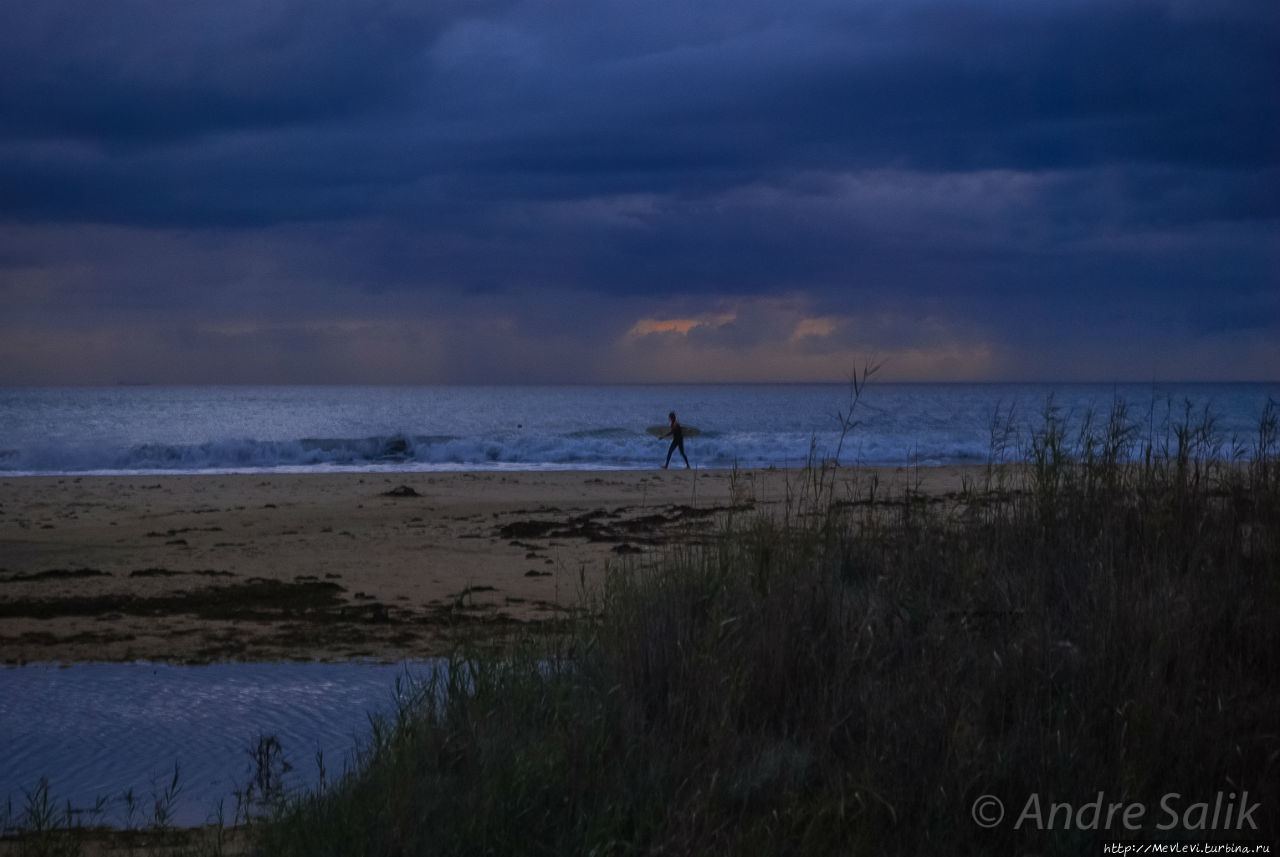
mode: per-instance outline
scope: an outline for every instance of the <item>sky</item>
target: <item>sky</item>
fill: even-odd
[[[43,0],[0,3],[0,385],[155,383],[574,383],[840,380],[873,359],[891,381],[1280,380],[1280,4],[1272,0],[302,0]]]

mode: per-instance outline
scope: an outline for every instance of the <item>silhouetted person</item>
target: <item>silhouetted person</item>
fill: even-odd
[[[670,427],[669,431],[661,436],[661,438],[672,437],[672,441],[667,454],[664,469],[668,469],[673,452],[678,449],[685,462],[686,469],[690,468],[689,462],[683,446],[683,431],[681,426],[676,417],[675,412],[669,412]]]

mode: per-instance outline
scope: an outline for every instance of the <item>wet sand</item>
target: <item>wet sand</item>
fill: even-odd
[[[710,539],[730,510],[769,510],[803,489],[800,471],[649,471],[29,477],[0,479],[0,663],[123,661],[183,662],[421,658],[445,653],[462,638],[544,629],[581,603],[581,592],[600,585],[607,566],[631,569],[660,557],[666,545]],[[837,496],[852,496],[877,479],[879,496],[900,495],[907,485],[936,497],[961,489],[965,468],[847,468],[839,470]]]

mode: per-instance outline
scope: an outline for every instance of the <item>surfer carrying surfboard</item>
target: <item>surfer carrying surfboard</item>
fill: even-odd
[[[670,428],[665,434],[661,435],[662,439],[669,436],[673,438],[667,454],[664,469],[668,469],[673,452],[678,448],[685,462],[686,470],[690,468],[689,462],[683,446],[684,437],[682,428],[676,417],[675,411],[669,413]]]

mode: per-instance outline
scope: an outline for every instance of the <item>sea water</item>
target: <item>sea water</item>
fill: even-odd
[[[0,476],[49,474],[591,469],[636,469],[661,464],[668,444],[644,432],[647,426],[666,424],[669,410],[702,433],[685,444],[692,463],[706,468],[803,466],[811,457],[830,458],[838,451],[842,463],[929,465],[984,462],[992,452],[996,430],[1005,438],[1005,454],[1019,454],[1050,408],[1072,428],[1087,413],[1104,416],[1120,401],[1142,436],[1158,436],[1172,424],[1209,414],[1223,443],[1254,438],[1267,401],[1280,400],[1280,384],[872,384],[867,386],[852,415],[857,424],[842,438],[840,414],[848,414],[852,390],[846,384],[508,387],[151,387],[16,389],[0,390]]]
[[[19,824],[28,799],[43,778],[60,814],[69,803],[79,823],[102,823],[121,828],[152,824],[156,799],[167,803],[170,825],[197,826],[217,819],[219,806],[226,824],[234,822],[237,792],[243,794],[258,772],[254,754],[261,740],[275,738],[279,750],[271,755],[271,767],[285,789],[314,788],[340,776],[370,732],[370,718],[395,710],[398,692],[406,695],[440,663],[408,662],[396,665],[353,663],[242,663],[184,666],[153,663],[49,665],[0,668],[0,823]],[[131,819],[125,793],[132,792],[136,810]],[[101,802],[101,815],[86,812]]]

